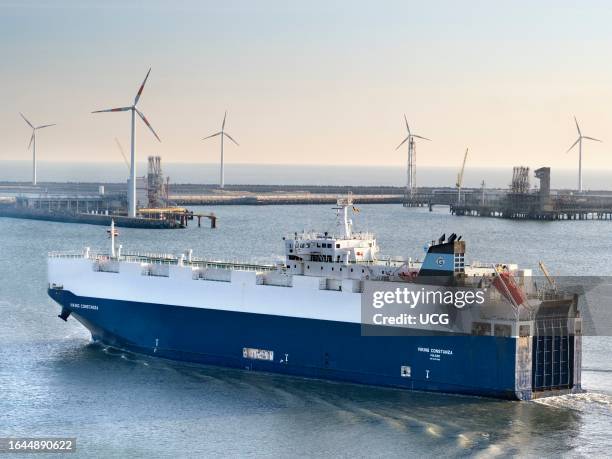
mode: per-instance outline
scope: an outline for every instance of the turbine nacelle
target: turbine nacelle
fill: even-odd
[[[408,141],[412,142],[414,138],[417,138],[429,141],[431,141],[431,139],[415,134],[412,134],[405,114],[404,113],[404,118],[407,131],[408,135],[403,140],[396,148],[395,150],[398,150],[402,145]]]
[[[32,130],[32,134],[28,145],[28,149],[30,148],[32,144],[35,137],[35,133],[37,130],[56,125],[56,123],[37,126],[35,126],[20,112],[21,117],[23,118],[26,123],[30,126]]]
[[[574,118],[578,134],[578,138],[577,139],[570,147],[566,152],[567,153],[572,150],[575,146],[582,142],[582,139],[593,140],[593,141],[602,142],[602,140],[587,136],[582,135],[579,125],[575,116],[574,117]]]

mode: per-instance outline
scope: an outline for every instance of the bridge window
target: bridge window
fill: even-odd
[[[340,244],[338,242],[336,245],[336,248],[340,248]]]

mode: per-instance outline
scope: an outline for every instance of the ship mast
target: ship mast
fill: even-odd
[[[346,197],[339,197],[337,200],[337,206],[333,209],[337,210],[337,225],[343,227],[345,239],[352,239],[352,221],[348,215],[348,208],[352,206],[353,202],[352,194],[350,191]],[[342,220],[341,217],[341,210],[342,212]]]
[[[115,258],[116,254],[115,245],[115,238],[117,234],[117,232],[115,228],[114,219],[111,219],[111,225],[109,230],[108,230],[111,246],[111,258]]]

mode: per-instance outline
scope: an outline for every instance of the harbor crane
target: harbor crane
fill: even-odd
[[[466,148],[461,169],[457,176],[456,186],[457,188],[457,204],[460,205],[461,203],[461,191],[463,182],[464,172],[465,167],[468,154],[468,148]]]

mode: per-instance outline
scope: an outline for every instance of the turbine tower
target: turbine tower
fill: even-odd
[[[220,136],[221,140],[221,146],[220,167],[220,188],[223,189],[224,187],[224,136],[228,137],[228,138],[238,146],[240,145],[225,131],[225,125],[226,121],[227,111],[225,113],[222,124],[221,131],[217,132],[206,137],[201,140],[205,140],[213,137]]]
[[[137,105],[142,93],[147,80],[152,69],[149,69],[144,80],[135,97],[133,105],[126,107],[115,108],[95,111],[91,113],[131,111],[131,145],[130,168],[130,178],[128,190],[128,216],[132,217],[136,217],[136,176],[135,153],[135,114],[138,114],[143,121],[160,143],[160,139],[142,112],[138,110]]]
[[[32,185],[37,185],[37,175],[36,152],[36,131],[43,128],[53,126],[56,124],[50,124],[38,126],[35,127],[20,111],[21,116],[24,120],[32,129],[32,133],[28,147],[28,149],[32,147],[33,160],[32,171]]]
[[[576,126],[578,133],[578,138],[567,151],[568,154],[578,143],[579,151],[578,176],[578,191],[581,192],[583,191],[582,182],[582,140],[585,139],[601,142],[601,140],[586,136],[582,135],[579,125],[575,116],[574,117]]]
[[[416,187],[416,155],[414,138],[417,138],[430,141],[430,139],[411,133],[409,125],[405,113],[404,118],[407,131],[407,136],[396,148],[397,151],[404,143],[408,142],[407,176],[406,193],[406,198],[412,200]]]

